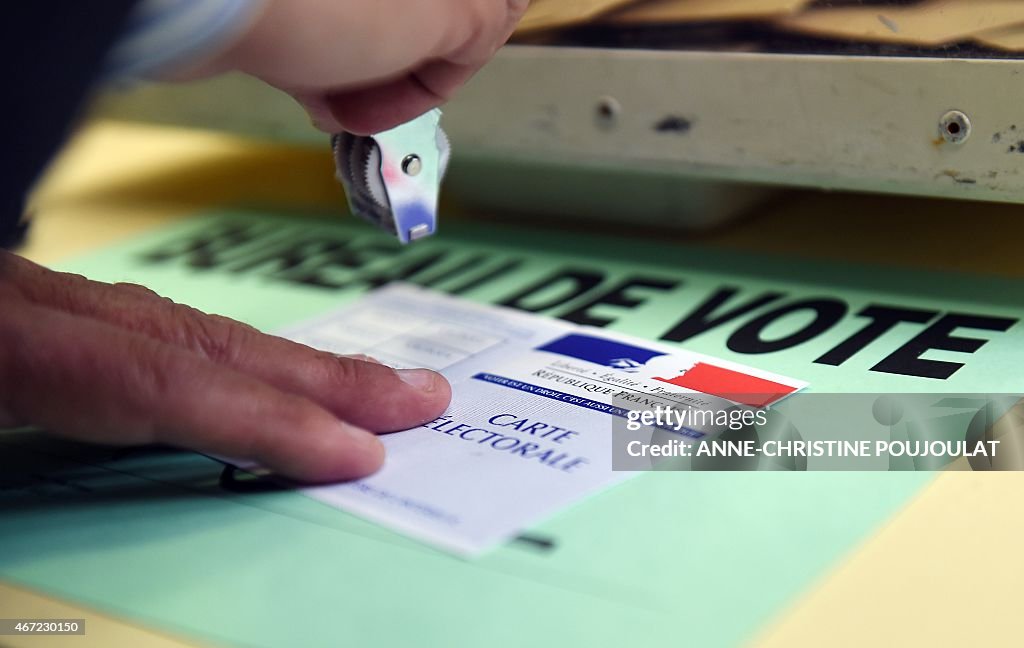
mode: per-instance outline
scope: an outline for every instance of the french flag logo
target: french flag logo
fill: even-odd
[[[734,370],[703,362],[696,362],[693,366],[673,377],[653,377],[658,381],[754,407],[765,407],[796,391],[794,387]],[[654,359],[668,354],[621,342],[584,334],[570,334],[537,348],[539,350],[577,359],[619,370],[634,373]]]
[[[720,397],[734,402],[756,407],[765,407],[796,391],[796,388],[733,370],[727,369],[698,361],[694,366],[675,378],[655,377],[656,380],[702,393]]]
[[[619,369],[628,369],[643,366],[653,358],[666,355],[664,353],[594,336],[579,334],[569,334],[536,349]]]

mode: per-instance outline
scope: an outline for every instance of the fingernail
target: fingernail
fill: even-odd
[[[433,391],[436,387],[436,376],[435,372],[425,369],[402,369],[395,371],[401,380],[413,387],[422,391]]]

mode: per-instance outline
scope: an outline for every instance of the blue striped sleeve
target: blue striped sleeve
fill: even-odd
[[[141,0],[129,18],[122,36],[109,53],[104,70],[104,79],[156,77],[197,62],[214,53],[245,29],[263,5],[262,0]]]

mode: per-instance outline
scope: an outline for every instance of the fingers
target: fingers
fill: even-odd
[[[335,132],[343,130],[362,135],[375,134],[406,122],[446,102],[475,72],[477,68],[439,61],[427,65],[414,73],[398,79],[364,89],[334,93],[322,98],[306,98],[306,107],[318,128]]]
[[[488,28],[477,28],[474,32],[472,26],[485,21],[469,21],[469,31],[455,36],[446,42],[462,44],[446,52],[443,56],[426,60],[411,71],[395,79],[364,87],[324,94],[300,93],[295,96],[304,105],[317,127],[328,132],[343,130],[362,135],[377,133],[397,126],[447,102],[494,54],[511,34],[529,3],[524,0],[509,0],[505,6],[504,20],[491,23]],[[465,22],[461,28],[467,29]]]
[[[527,7],[528,0],[272,0],[249,32],[229,52],[207,66],[209,72],[240,69],[292,94],[307,110],[315,126],[329,133],[347,129],[360,135],[383,131],[415,117],[451,98],[456,89],[489,60],[510,35]]]
[[[362,86],[399,76],[430,60],[447,60],[475,67],[481,66],[508,37],[525,8],[525,1],[487,0],[272,0],[252,28],[226,56],[233,67],[261,78],[276,86],[290,90],[340,88]]]
[[[331,481],[361,477],[375,471],[383,461],[383,447],[373,434],[344,422],[306,398],[281,391],[257,379],[180,348],[105,323],[52,310],[21,300],[10,300],[0,315],[0,418],[42,425],[73,438],[119,444],[161,442],[223,456],[251,459],[286,476],[305,481]]]
[[[398,371],[377,363],[351,358],[343,358],[260,332],[253,328],[226,318],[204,314],[192,308],[174,303],[138,286],[105,284],[51,271],[26,261],[10,257],[3,266],[25,298],[37,304],[94,319],[185,349],[221,366],[247,374],[281,390],[310,399],[337,417],[374,432],[388,432],[415,427],[442,414],[450,402],[451,389],[444,377],[427,369]]]

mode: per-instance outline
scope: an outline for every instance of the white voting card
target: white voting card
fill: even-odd
[[[397,368],[428,367],[444,373],[453,387],[453,401],[443,417],[416,428],[382,436],[388,455],[381,471],[355,482],[303,488],[309,496],[454,553],[470,557],[514,536],[536,522],[590,494],[636,473],[612,470],[612,426],[632,409],[650,408],[659,403],[683,405],[708,398],[749,400],[743,405],[762,408],[806,386],[804,382],[660,344],[499,307],[481,305],[409,285],[392,285],[368,294],[353,304],[281,332],[286,338],[339,354],[364,353]],[[699,438],[701,432],[683,428],[680,433]]]

